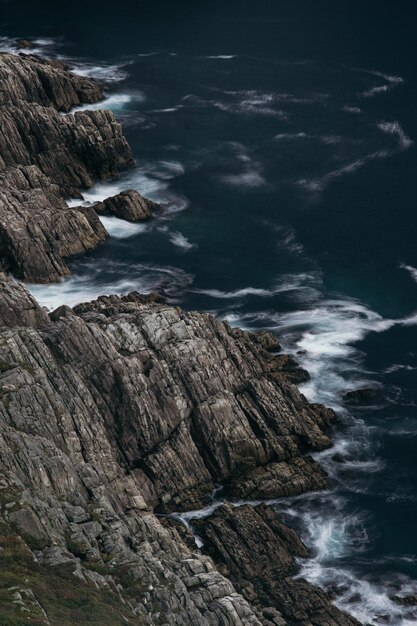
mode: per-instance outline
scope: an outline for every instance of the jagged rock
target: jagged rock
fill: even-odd
[[[259,498],[270,499],[298,495],[305,492],[325,489],[327,485],[327,477],[320,465],[310,457],[297,457],[287,462],[283,461],[256,468],[250,473],[232,480],[228,485],[227,491],[232,497],[240,499],[250,499]]]
[[[295,384],[299,384],[308,381],[310,377],[309,373],[299,365],[299,363],[290,355],[284,355],[277,355],[273,367],[275,369],[284,372],[286,376],[291,382]]]
[[[43,333],[43,339],[57,362],[74,367],[97,397],[97,387],[104,399],[96,398],[104,421],[118,424],[117,438],[126,464],[133,472],[149,477],[160,511],[201,506],[210,496],[215,482],[227,480],[272,461],[285,461],[298,456],[308,449],[318,450],[330,444],[322,429],[323,414],[318,410],[312,410],[295,388],[289,385],[284,376],[279,379],[269,376],[268,369],[257,354],[256,344],[248,334],[235,341],[229,327],[204,314],[185,314],[177,309],[130,294],[128,298],[101,298],[93,303],[74,308],[75,316],[61,318],[54,328]],[[234,361],[227,359],[228,350],[233,345]]]
[[[99,214],[112,215],[119,218],[132,222],[144,221],[151,218],[152,212],[159,209],[161,206],[143,197],[136,190],[129,190],[118,194],[94,205],[94,210]]]
[[[49,324],[49,319],[45,310],[40,307],[36,301],[21,284],[15,282],[0,273],[0,327],[30,326],[35,327]]]
[[[273,334],[268,331],[263,331],[258,331],[254,333],[254,337],[261,347],[265,350],[269,352],[276,352],[281,351],[281,346],[277,338]]]
[[[60,318],[64,317],[68,317],[75,314],[72,308],[66,305],[62,305],[50,313],[49,312],[49,316],[50,320],[54,322],[59,320]]]
[[[297,570],[294,556],[306,557],[308,552],[295,533],[280,522],[270,509],[223,506],[200,527],[216,563],[196,550],[189,530],[154,514],[204,506],[219,481],[235,497],[273,497],[325,487],[325,475],[307,453],[331,445],[325,431],[334,419],[333,411],[311,404],[288,382],[301,374],[285,355],[274,355],[281,347],[270,333],[247,334],[204,314],[188,313],[166,305],[157,294],[102,297],[74,308],[60,307],[48,316],[23,287],[0,274],[0,567],[21,583],[22,576],[35,590],[11,584],[2,589],[2,606],[17,606],[37,623],[59,624],[63,589],[71,601],[64,606],[66,623],[83,621],[82,606],[103,624],[206,626],[349,626],[358,624],[330,605],[324,593],[290,577]],[[57,280],[69,272],[64,259],[99,245],[107,236],[94,208],[68,208],[63,198],[70,195],[80,198],[80,189],[117,174],[118,170],[133,164],[131,151],[112,112],[88,111],[62,116],[75,105],[97,101],[103,94],[96,82],[72,74],[63,62],[0,54],[0,269],[35,282]],[[134,221],[147,218],[157,206],[130,190],[106,201],[96,209]],[[57,589],[58,606],[51,603]]]
[[[232,579],[243,596],[249,598],[252,604],[259,605],[265,610],[278,610],[280,615],[292,626],[358,626],[358,622],[331,605],[324,592],[314,587],[305,581],[291,579],[298,569],[294,557],[308,557],[308,551],[294,531],[281,523],[273,510],[265,505],[254,507],[247,505],[236,507],[229,505],[222,505],[211,517],[194,521],[205,542],[204,549],[212,555],[223,573]]]
[[[39,326],[35,317],[32,327],[0,327],[0,363],[9,364],[0,378],[0,516],[6,524],[13,522],[12,513],[32,511],[49,541],[47,546],[39,545],[40,538],[31,538],[40,567],[75,567],[74,574],[86,583],[118,591],[133,612],[147,623],[207,626],[277,623],[288,621],[281,605],[289,593],[302,598],[302,605],[322,611],[325,595],[286,578],[285,587],[266,605],[261,605],[251,580],[245,588],[228,580],[220,564],[217,570],[210,558],[197,553],[188,535],[169,525],[164,528],[152,511],[195,508],[208,500],[217,481],[238,485],[242,470],[253,494],[267,492],[268,472],[255,470],[270,467],[275,486],[297,485],[297,489],[311,488],[311,474],[319,475],[311,460],[302,458],[305,451],[322,449],[330,443],[322,429],[331,422],[332,413],[308,403],[282,374],[270,374],[267,354],[250,334],[236,332],[207,314],[187,313],[165,304],[155,295],[132,294],[122,298],[114,296],[55,312],[47,324]],[[295,534],[277,521],[269,520],[266,532],[288,575],[295,570],[292,549],[306,556],[306,551]],[[7,289],[15,289],[19,295],[10,300],[19,308],[24,288],[6,280]]]
[[[85,103],[91,103],[99,101],[103,96],[103,89],[97,82],[70,72],[68,66],[62,62],[50,61],[34,55],[18,56],[0,52],[0,105],[25,102],[39,104],[45,107],[52,106],[59,110],[68,111],[73,107]],[[21,40],[25,48],[32,47],[32,43],[27,40]]]
[[[110,111],[87,111],[63,116],[57,111],[67,111],[74,105],[96,101],[102,97],[102,91],[95,81],[72,74],[64,64],[46,61],[37,57],[0,54],[0,123],[2,130],[0,137],[0,268],[30,282],[54,282],[69,272],[64,259],[96,247],[106,239],[107,234],[93,208],[68,208],[63,197],[80,196],[80,188],[91,187],[96,179],[104,179],[116,176],[118,171],[133,164],[132,153],[119,125]]]
[[[26,166],[7,170],[0,174],[0,179],[4,185],[0,192],[0,246],[3,268],[17,276],[31,282],[48,282],[55,281],[69,272],[64,259],[73,255],[81,253],[97,246],[106,239],[107,233],[93,209],[69,209],[62,198],[55,194],[55,188],[51,185],[40,187],[30,187],[31,182],[36,184],[36,177],[43,177],[36,166]]]

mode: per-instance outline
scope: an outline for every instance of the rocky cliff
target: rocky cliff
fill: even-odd
[[[80,197],[80,189],[91,187],[96,180],[115,177],[120,169],[132,166],[134,162],[129,145],[124,137],[120,126],[110,111],[80,111],[74,114],[62,115],[74,106],[97,101],[102,97],[102,90],[96,82],[71,73],[63,63],[46,61],[37,57],[0,54],[0,267],[27,281],[36,282],[54,282],[69,272],[64,259],[94,248],[106,239],[107,233],[92,208],[68,208],[64,198]],[[145,199],[129,198],[114,203],[113,213],[135,220],[149,217],[149,204]]]
[[[358,623],[335,608],[323,592],[300,580],[294,580],[298,558],[308,558],[309,552],[292,529],[286,527],[269,506],[236,505],[238,501],[281,497],[326,487],[326,475],[309,454],[331,445],[326,432],[335,417],[329,409],[309,404],[290,381],[302,375],[289,360],[275,354],[279,344],[269,333],[253,335],[234,329],[207,314],[188,313],[164,303],[157,295],[109,296],[71,308],[63,306],[48,315],[20,284],[0,273],[0,624],[100,625],[293,626],[354,626]],[[147,219],[155,207],[133,191],[89,209],[69,209],[63,198],[132,163],[130,150],[113,115],[103,112],[61,115],[75,104],[96,100],[102,93],[95,83],[73,76],[64,65],[2,54],[0,61],[1,168],[0,217],[1,267],[29,280],[55,280],[68,271],[64,259],[98,244],[107,236],[95,211],[108,212],[129,219]],[[221,484],[224,504],[213,506],[189,528],[178,521],[182,512],[212,504],[213,491]],[[197,549],[194,531],[202,538],[203,546]]]

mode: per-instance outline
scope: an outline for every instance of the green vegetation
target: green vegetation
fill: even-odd
[[[35,562],[27,544],[8,526],[0,521],[0,626],[16,626],[46,624],[42,610],[44,609],[52,626],[77,626],[82,623],[91,626],[126,626],[127,622],[133,626],[143,626],[143,620],[131,613],[126,605],[121,602],[117,594],[107,590],[100,591],[93,584],[89,585],[73,575],[74,565],[68,564],[52,567],[41,566]],[[28,611],[22,609],[21,605],[15,602],[14,595],[18,590],[30,589],[42,608],[31,602],[22,595]]]

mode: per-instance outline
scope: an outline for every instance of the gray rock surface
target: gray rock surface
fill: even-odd
[[[275,620],[282,619],[281,623],[293,626],[357,626],[358,622],[332,606],[324,592],[312,586],[304,580],[294,580],[290,577],[297,572],[295,557],[308,557],[308,551],[294,531],[281,523],[273,510],[265,505],[254,507],[247,505],[239,507],[224,504],[211,517],[198,523],[198,527],[204,538],[211,553],[223,573],[234,581],[244,597],[248,598],[252,604],[259,607],[265,617],[273,615]]]
[[[313,624],[350,626],[355,623],[334,609],[334,621],[324,594],[288,577],[295,572],[294,551],[300,556],[308,555],[296,535],[267,513],[267,528],[259,535],[258,548],[266,556],[271,540],[281,564],[275,574],[281,582],[268,593],[268,601],[247,593],[229,564],[227,573],[220,554],[223,537],[219,537],[215,561],[191,546],[172,525],[162,525],[154,512],[201,507],[210,497],[215,481],[250,485],[251,495],[264,492],[267,479],[269,494],[293,493],[310,488],[310,474],[323,475],[303,453],[330,445],[323,429],[333,420],[332,412],[309,405],[284,376],[270,370],[270,353],[261,348],[256,337],[236,330],[206,314],[184,312],[165,304],[156,296],[103,297],[94,302],[54,312],[48,324],[44,313],[22,287],[3,280],[2,291],[8,295],[10,306],[28,311],[19,327],[10,327],[6,319],[0,329],[0,520],[20,534],[37,559],[36,571],[61,577],[63,569],[85,583],[120,601],[120,611],[135,624],[224,625]],[[287,603],[299,603],[296,617],[289,617]],[[256,556],[241,552],[242,563],[253,563]],[[318,613],[326,616],[327,622],[307,621]],[[216,524],[211,519],[203,532],[207,537]],[[266,480],[262,469],[270,467],[271,472]],[[218,527],[209,537],[213,545]],[[263,548],[263,533],[270,537]],[[20,319],[17,310],[11,319]],[[55,623],[45,608],[50,623]]]
[[[161,206],[143,197],[135,190],[127,190],[94,205],[94,209],[98,214],[111,215],[132,222],[144,221],[150,219],[154,211],[159,210]]]
[[[187,313],[167,305],[157,294],[103,297],[73,308],[61,306],[48,316],[21,284],[13,282],[4,271],[34,282],[53,282],[69,272],[65,259],[98,246],[108,236],[96,212],[135,221],[149,218],[157,206],[133,191],[124,192],[93,207],[68,208],[64,197],[80,197],[80,190],[133,164],[132,153],[112,112],[86,111],[65,115],[74,106],[99,100],[103,91],[95,82],[72,74],[65,64],[35,57],[0,54],[0,409],[0,621],[68,626],[88,622],[93,626],[156,625],[233,626],[355,626],[356,622],[333,607],[323,592],[290,577],[297,572],[296,558],[308,558],[308,550],[268,507],[223,506],[198,526],[205,540],[203,551],[197,549],[191,531],[169,515],[209,504],[215,485],[222,483],[229,498],[275,498],[325,487],[327,477],[309,453],[331,445],[325,429],[335,420],[332,411],[308,402],[291,383],[307,376],[287,355],[277,355],[280,345],[270,333],[246,334],[205,314]]]
[[[131,150],[122,133],[121,128],[110,111],[84,111],[63,116],[59,111],[68,111],[72,106],[97,101],[102,97],[102,91],[95,81],[74,75],[61,62],[51,62],[32,56],[20,57],[8,54],[0,54],[0,184],[0,268],[28,281],[39,282],[55,281],[69,272],[64,259],[95,247],[104,241],[107,234],[93,209],[68,209],[63,197],[80,196],[80,189],[92,186],[95,180],[115,177],[120,169],[133,165]]]

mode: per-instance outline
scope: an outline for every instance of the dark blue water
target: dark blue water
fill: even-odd
[[[403,3],[371,3],[245,2],[203,6],[155,3],[150,7],[101,5],[1,3],[3,49],[14,49],[13,37],[37,37],[39,53],[70,59],[77,71],[107,80],[107,105],[121,120],[138,162],[137,169],[85,193],[85,201],[95,201],[132,186],[165,206],[162,215],[150,225],[131,225],[109,217],[104,222],[113,236],[103,248],[72,263],[73,276],[58,286],[33,287],[33,292],[48,306],[85,300],[105,292],[158,289],[185,308],[209,311],[243,328],[268,328],[278,333],[286,349],[296,354],[313,379],[302,388],[307,397],[335,407],[341,417],[333,449],[318,455],[331,476],[331,490],[276,505],[315,550],[315,559],[303,564],[302,575],[334,593],[337,603],[367,624],[416,625],[417,611],[397,605],[392,596],[417,594],[417,482],[416,443],[417,302],[416,113],[417,106],[413,12]],[[342,401],[344,392],[364,386],[377,386],[378,393],[372,405],[350,408]]]

